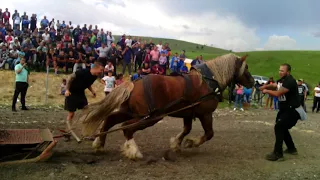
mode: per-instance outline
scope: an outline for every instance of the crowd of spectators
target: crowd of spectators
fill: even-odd
[[[26,59],[28,70],[41,72],[48,68],[53,69],[55,74],[62,72],[67,73],[76,71],[79,69],[91,68],[95,61],[101,61],[105,66],[105,74],[111,71],[114,76],[122,76],[127,72],[130,77],[134,80],[142,76],[150,73],[164,75],[173,72],[188,73],[189,70],[184,62],[186,58],[185,51],[177,52],[171,55],[171,50],[168,43],[159,42],[155,45],[152,40],[143,40],[139,38],[123,35],[117,40],[116,40],[111,31],[106,31],[102,28],[99,29],[97,25],[94,26],[86,24],[82,27],[75,25],[70,21],[67,24],[64,20],[61,22],[52,18],[50,21],[45,15],[38,23],[38,18],[36,14],[32,14],[30,18],[25,11],[21,17],[19,12],[16,9],[12,15],[6,7],[5,11],[0,10],[0,68],[9,69],[13,70],[15,65],[19,63],[22,58]],[[202,56],[198,56],[192,63],[192,65],[202,63]],[[122,72],[117,72],[117,67],[122,64]],[[132,76],[132,71],[138,72]]]

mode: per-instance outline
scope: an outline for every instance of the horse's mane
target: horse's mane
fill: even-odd
[[[224,89],[232,78],[235,72],[236,66],[236,60],[241,58],[237,56],[234,54],[230,53],[228,54],[216,57],[215,59],[204,62],[214,75],[214,79],[217,80],[220,86],[220,87]],[[242,66],[239,71],[239,75],[242,75],[245,69],[246,64],[245,61],[242,65]]]

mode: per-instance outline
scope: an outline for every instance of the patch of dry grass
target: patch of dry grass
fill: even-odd
[[[64,96],[60,94],[60,87],[63,78],[68,78],[68,75],[63,74],[55,75],[53,73],[49,73],[48,78],[48,94],[47,105],[46,102],[46,73],[40,72],[41,73],[35,72],[31,72],[29,78],[29,86],[26,98],[26,105],[29,106],[49,105],[58,106],[64,106]],[[11,105],[14,91],[15,83],[15,75],[14,71],[0,71],[0,104],[5,105]],[[98,97],[94,98],[89,90],[86,90],[86,94],[89,102],[90,103],[96,102],[100,100],[105,96],[104,91],[104,86],[100,83],[100,79],[96,79],[98,80],[93,84],[93,89],[97,92],[97,96]],[[124,78],[124,79],[128,80],[128,77]],[[20,102],[16,104],[20,106]]]

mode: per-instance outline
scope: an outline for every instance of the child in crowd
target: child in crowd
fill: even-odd
[[[162,68],[164,72],[163,73],[165,76],[166,72],[166,67],[167,59],[166,55],[164,51],[163,52],[162,50],[161,55],[159,58],[159,64],[161,68]]]
[[[106,96],[115,88],[115,81],[116,81],[114,76],[112,76],[113,72],[112,70],[109,70],[101,80],[101,83],[105,85],[104,91]]]
[[[65,95],[66,87],[66,83],[67,83],[66,79],[63,79],[62,82],[60,90],[61,95]]]
[[[186,63],[184,63],[180,70],[180,72],[185,74],[188,73],[188,66],[187,68]]]

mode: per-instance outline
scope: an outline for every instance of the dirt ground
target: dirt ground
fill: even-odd
[[[169,139],[179,133],[182,129],[182,119],[167,118],[152,127],[136,133],[135,139],[146,159],[135,162],[127,159],[120,154],[119,148],[125,141],[121,131],[108,135],[106,146],[106,152],[97,154],[92,150],[90,141],[85,141],[78,145],[75,141],[65,142],[61,138],[54,150],[54,155],[46,162],[18,165],[0,166],[0,177],[4,180],[26,179],[31,180],[62,179],[66,180],[73,179],[93,179],[97,180],[104,179],[177,179],[207,179],[240,180],[247,179],[258,180],[302,179],[320,179],[320,114],[314,114],[308,113],[308,120],[304,122],[299,121],[296,127],[291,130],[293,138],[299,151],[299,155],[285,155],[285,162],[271,162],[264,160],[264,156],[272,150],[274,142],[273,125],[276,112],[271,110],[258,109],[242,112],[234,112],[227,108],[217,110],[214,114],[214,125],[215,137],[198,148],[190,149],[183,149],[181,153],[177,155],[174,161],[163,161],[164,152],[169,149]],[[64,120],[66,115],[65,111],[54,109],[42,109],[34,108],[27,112],[12,113],[8,108],[1,107],[0,112],[0,129],[19,128],[48,128],[52,130],[65,127]],[[202,135],[203,131],[199,121],[195,121],[190,136]]]

